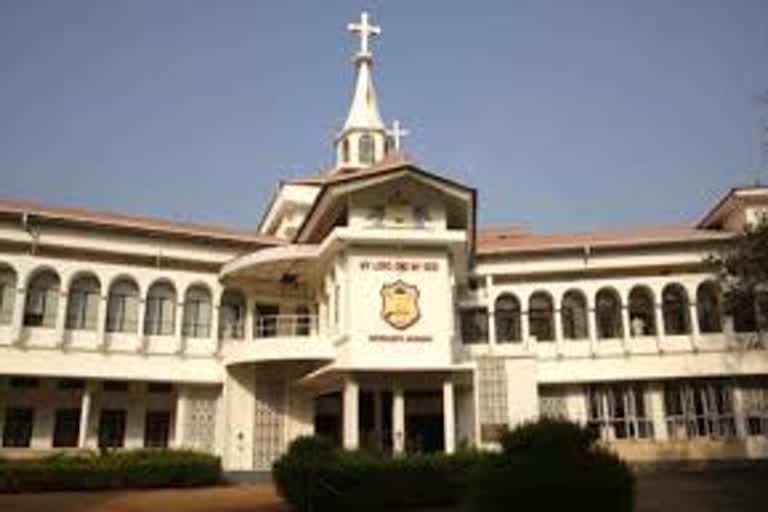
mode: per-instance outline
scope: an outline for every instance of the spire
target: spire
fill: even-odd
[[[359,23],[349,23],[348,28],[349,32],[359,35],[360,39],[360,49],[355,56],[354,60],[356,68],[356,82],[352,102],[343,130],[356,129],[383,129],[384,125],[379,112],[371,73],[372,63],[372,54],[369,48],[369,38],[381,35],[381,28],[369,23],[369,17],[367,12],[363,12]]]
[[[356,80],[351,105],[345,122],[335,141],[337,158],[337,169],[352,170],[368,166],[382,159],[386,153],[388,140],[386,128],[379,111],[371,73],[373,58],[369,45],[371,38],[381,35],[381,28],[370,23],[369,13],[363,12],[358,22],[348,24],[348,31],[360,37],[360,47],[354,58],[356,73]]]

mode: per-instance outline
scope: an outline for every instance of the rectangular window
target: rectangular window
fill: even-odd
[[[736,435],[733,405],[732,387],[728,382],[720,380],[692,380],[688,381],[678,381],[666,384],[664,390],[665,411],[670,439],[681,439],[703,437],[731,437]]]
[[[644,385],[628,383],[619,383],[621,384],[595,385],[587,388],[588,425],[602,440],[632,439],[653,438],[653,425],[648,413]]]
[[[749,380],[744,386],[742,392],[745,416],[747,427],[747,433],[751,436],[768,436],[768,378],[763,377]]]
[[[126,421],[126,411],[122,409],[103,409],[100,416],[98,436],[98,443],[99,447],[122,447],[124,444],[124,440]]]
[[[254,310],[254,332],[253,334],[255,338],[273,338],[277,336],[278,330],[278,323],[279,307],[275,305],[261,304],[256,304]]]
[[[129,388],[128,382],[122,381],[103,381],[103,390],[106,392],[128,392]]]
[[[460,313],[461,331],[463,343],[467,344],[484,343],[488,343],[488,313],[486,308],[482,307],[475,308],[463,309]]]
[[[85,385],[85,381],[82,379],[59,379],[57,383],[58,390],[79,390],[84,389]]]
[[[171,393],[173,390],[173,386],[171,383],[155,382],[150,382],[147,387],[148,393]]]
[[[168,447],[168,443],[170,428],[170,411],[148,411],[145,418],[144,447],[149,448],[164,448]]]
[[[39,380],[34,377],[11,377],[9,382],[11,388],[22,389],[33,389],[37,388],[39,384]]]
[[[10,407],[5,410],[5,417],[3,433],[3,447],[29,447],[32,437],[34,422],[34,409],[26,407]]]
[[[76,447],[78,442],[80,423],[80,409],[56,409],[55,416],[53,443],[53,447]]]

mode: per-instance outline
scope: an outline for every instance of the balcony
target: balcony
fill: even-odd
[[[223,360],[226,365],[249,363],[287,361],[330,361],[335,357],[333,348],[329,340],[319,334],[317,316],[313,315],[262,315],[254,318],[253,337],[249,339],[233,339],[225,340],[222,349]]]

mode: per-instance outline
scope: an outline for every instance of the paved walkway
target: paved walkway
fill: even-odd
[[[274,512],[289,512],[289,508],[281,503],[272,485],[268,483],[253,484],[194,489],[98,492],[82,493],[54,493],[11,495],[0,495],[0,511],[19,512]],[[765,471],[759,472],[735,472],[652,474],[640,476],[638,483],[638,500],[636,512],[765,512],[768,501],[768,476]]]

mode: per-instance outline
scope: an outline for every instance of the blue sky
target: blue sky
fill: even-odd
[[[760,166],[760,125],[768,110],[758,100],[768,87],[768,0],[424,1],[264,1],[136,0],[0,1],[0,196],[245,227],[254,226],[278,178],[305,175],[332,163],[331,140],[346,114],[353,79],[351,61],[356,43],[344,28],[365,7],[384,31],[374,45],[374,76],[382,112],[388,123],[397,118],[413,131],[404,147],[420,164],[479,188],[481,223],[526,223],[540,231],[573,231],[605,226],[672,223],[695,220],[730,186],[753,183]]]

